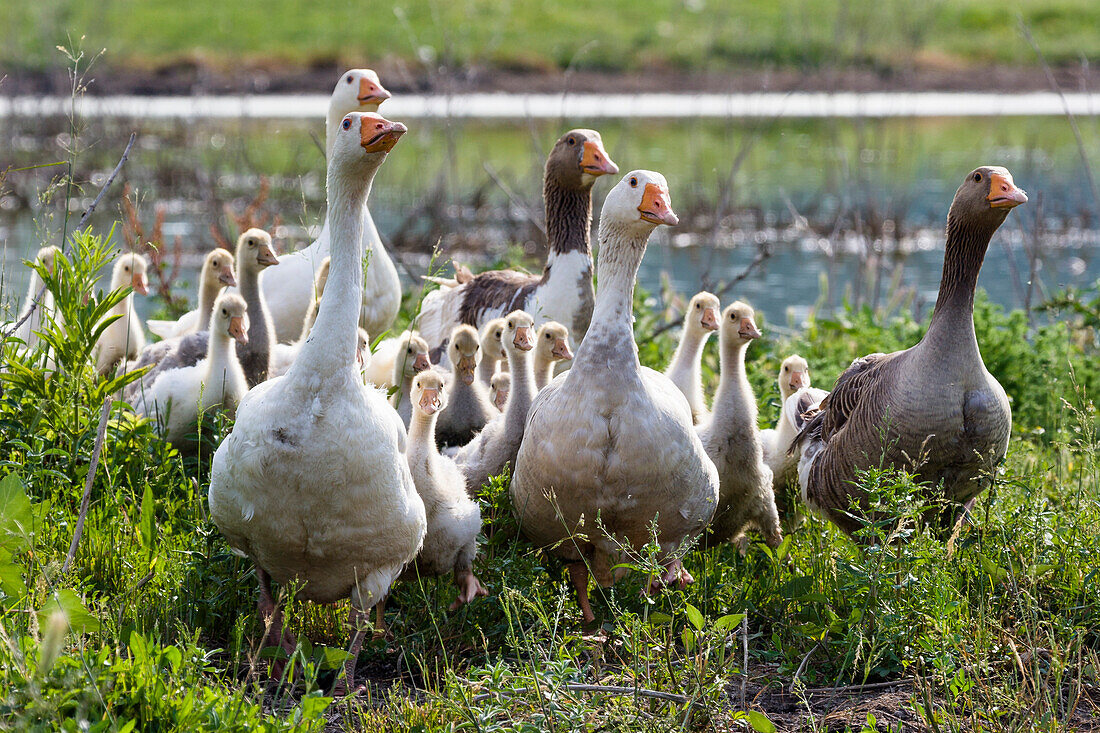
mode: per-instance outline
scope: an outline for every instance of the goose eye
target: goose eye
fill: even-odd
[[[783,370],[785,372],[789,371],[789,367],[784,365]]]
[[[701,307],[702,307],[700,303],[696,303],[695,306],[696,309],[701,309]]]
[[[572,146],[576,144],[575,138],[571,137],[567,138],[567,143]]]
[[[223,308],[222,310],[222,314],[224,315],[228,315],[227,309]]]
[[[632,188],[636,188],[638,184],[637,178],[636,177],[632,177],[629,182],[629,183]]]
[[[345,131],[346,130],[350,129],[351,124],[351,120],[349,119],[344,119],[342,123],[342,127]]]
[[[352,75],[348,75],[346,79],[346,83],[348,84],[352,84],[353,82],[353,77]]]
[[[982,175],[979,171],[974,174],[973,180],[976,182],[980,182],[982,179]]]

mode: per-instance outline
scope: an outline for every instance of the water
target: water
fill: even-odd
[[[398,97],[382,107],[388,117],[409,120],[410,132],[386,162],[372,195],[372,212],[404,268],[409,288],[417,285],[437,241],[444,256],[479,265],[502,257],[535,270],[541,267],[540,196],[543,157],[561,132],[573,126],[596,126],[620,168],[648,167],[665,173],[683,225],[675,231],[658,230],[640,272],[641,285],[656,293],[665,281],[686,296],[705,286],[714,290],[742,271],[765,245],[772,256],[722,298],[749,300],[774,323],[798,322],[815,304],[835,305],[846,295],[860,302],[903,300],[919,310],[933,303],[942,260],[942,222],[955,187],[968,170],[981,163],[1004,163],[1033,199],[1013,214],[994,240],[979,283],[995,301],[1013,308],[1067,285],[1083,286],[1100,278],[1100,237],[1093,200],[1077,144],[1056,95],[805,95],[686,95],[675,100],[582,95],[509,97],[483,94],[460,98]],[[183,256],[178,287],[187,293],[202,254],[214,245],[211,225],[229,234],[225,204],[240,212],[265,179],[270,189],[264,207],[282,250],[307,245],[323,217],[323,96],[218,99],[106,98],[84,100],[76,178],[87,186],[69,205],[76,213],[90,200],[134,129],[140,137],[122,178],[132,189],[147,231],[160,208],[165,240],[179,238]],[[17,264],[45,241],[58,241],[62,218],[61,191],[40,202],[58,168],[10,173],[0,190],[0,243],[4,257],[4,299],[9,306],[25,287],[26,269]],[[64,160],[69,128],[57,100],[0,100],[0,169]],[[1100,168],[1100,120],[1089,96],[1069,95],[1094,168]],[[104,233],[119,216],[119,184],[92,221]],[[1029,286],[1029,248],[1037,250],[1036,279]],[[597,210],[610,182],[600,181],[595,188]]]

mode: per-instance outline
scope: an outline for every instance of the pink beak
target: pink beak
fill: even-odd
[[[438,390],[429,388],[423,389],[419,405],[421,410],[427,415],[432,415],[440,409],[441,405],[441,401],[439,397]]]
[[[270,247],[266,246],[261,246],[257,255],[257,264],[264,266],[269,266],[278,265],[279,261],[273,250]]]
[[[701,324],[707,331],[714,331],[718,329],[718,319],[719,317],[716,309],[712,307],[706,307],[701,320]]]
[[[746,339],[753,339],[760,338],[762,335],[751,318],[742,318],[739,333],[740,337]]]
[[[426,370],[431,367],[430,359],[426,353],[419,353],[414,359],[413,366],[414,371],[419,372]]]
[[[474,357],[462,357],[459,361],[457,368],[463,382],[468,385],[473,383],[475,375],[476,363]]]
[[[808,386],[808,373],[803,371],[794,371],[791,376],[790,383],[791,390],[797,390],[803,388],[804,386]]]
[[[571,360],[573,357],[573,353],[570,348],[568,342],[564,339],[558,338],[552,352],[552,354],[555,358],[563,360]]]
[[[132,280],[132,287],[134,291],[141,295],[148,295],[149,292],[147,279],[145,273],[134,273]]]
[[[238,284],[231,266],[226,266],[220,273],[218,280],[225,285],[232,287]]]
[[[519,327],[516,331],[513,342],[516,347],[523,351],[528,351],[533,348],[534,342],[531,327]]]
[[[230,318],[229,334],[235,338],[237,342],[243,345],[247,344],[249,340],[248,336],[243,324],[243,316],[234,316]]]

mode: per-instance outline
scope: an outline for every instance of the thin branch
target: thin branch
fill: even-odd
[[[720,298],[727,293],[734,286],[748,278],[761,264],[771,256],[770,248],[765,244],[761,244],[755,257],[740,273],[717,289],[714,294]],[[647,343],[662,334],[681,324],[682,319],[669,321],[656,328],[642,342]]]
[[[589,684],[567,684],[557,688],[573,692],[587,692],[617,695],[633,695],[663,700],[680,704],[691,702],[691,698],[681,695],[643,688]],[[513,690],[478,694],[472,699],[470,703],[478,703],[499,694],[508,697],[534,692],[536,688],[520,688]],[[695,705],[702,705],[696,701]]]
[[[100,192],[83,213],[72,233],[80,231],[103,198],[126,162],[136,139],[136,133],[131,133],[129,140],[117,164],[102,186]],[[4,340],[10,337],[32,315],[47,291],[47,286],[43,285],[33,299],[29,308],[3,335]],[[70,235],[63,243],[63,253],[67,256],[70,250],[72,240]]]
[[[66,573],[75,556],[82,533],[89,505],[90,494],[94,481],[104,441],[108,418],[110,413],[111,400],[108,395],[104,401],[100,415],[94,447],[83,493],[78,518],[69,550],[61,570],[62,574]]]
[[[500,179],[495,170],[489,163],[485,162],[483,168],[489,176],[492,181],[502,190],[514,206],[521,209],[524,213],[525,217],[546,236],[546,231],[545,224],[539,220],[537,216],[533,213],[521,199],[513,193],[509,187]]]

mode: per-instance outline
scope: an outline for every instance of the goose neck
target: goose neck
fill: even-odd
[[[363,286],[362,248],[361,239],[363,226],[360,214],[371,187],[371,183],[377,167],[346,173],[330,164],[327,180],[328,198],[328,220],[330,227],[330,273],[315,324],[294,366],[319,372],[330,372],[343,368],[351,368],[354,363]]]
[[[597,289],[590,327],[576,354],[573,368],[593,360],[603,363],[612,358],[622,367],[632,362],[636,368],[638,363],[633,334],[633,296],[637,274],[652,227],[630,227],[601,221],[597,267]]]
[[[429,452],[435,448],[435,431],[437,419],[437,414],[428,415],[418,409],[413,409],[408,434],[409,451],[410,455],[418,449],[425,449]]]
[[[576,188],[563,186],[559,180],[548,172],[544,181],[544,201],[548,248],[548,263],[552,264],[557,255],[573,252],[582,252],[591,258],[590,234],[592,214],[592,203],[591,186]]]
[[[236,353],[233,347],[233,340],[228,334],[220,330],[212,330],[208,341],[207,362],[207,374],[212,377],[226,372],[230,366],[230,360],[236,357]]]
[[[529,353],[510,349],[508,353],[509,369],[512,375],[512,382],[506,407],[506,421],[509,431],[515,429],[522,430],[531,403],[535,395],[532,361]]]
[[[491,379],[495,375],[497,366],[499,359],[483,356],[477,367],[477,372],[478,380],[488,387],[491,383]]]
[[[974,302],[977,279],[992,236],[997,227],[981,226],[949,215],[942,274],[937,300],[925,341],[937,344],[942,348],[954,350],[957,346],[977,348],[973,319]]]
[[[745,357],[748,344],[740,341],[722,344],[720,381],[713,405],[713,415],[714,425],[751,417],[751,422],[755,425],[756,407],[746,372]]]
[[[199,318],[197,331],[205,331],[209,330],[213,306],[222,286],[220,282],[214,278],[204,278],[199,295]]]
[[[685,326],[683,333],[672,358],[672,371],[676,372],[690,369],[701,362],[703,348],[708,334],[695,328]]]

